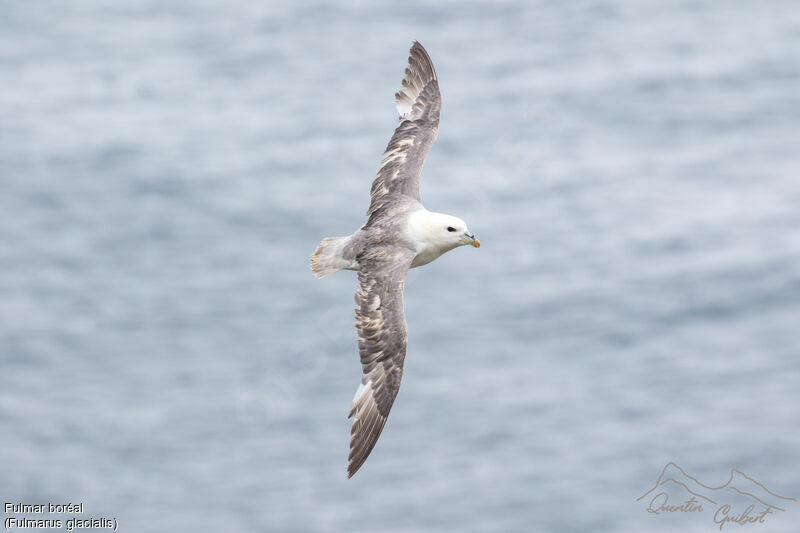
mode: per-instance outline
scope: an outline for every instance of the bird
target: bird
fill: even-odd
[[[395,95],[399,123],[384,152],[380,167],[372,184],[366,224],[349,236],[323,238],[311,257],[311,271],[319,279],[341,270],[356,270],[359,285],[355,295],[358,348],[362,370],[361,382],[355,394],[348,418],[353,418],[347,473],[349,479],[362,467],[378,440],[400,387],[407,344],[408,331],[404,313],[403,292],[408,270],[430,263],[446,252],[464,245],[480,248],[480,242],[469,230],[465,222],[457,217],[427,210],[421,202],[419,187],[422,164],[437,136],[441,103],[438,79],[430,56],[418,41],[414,41],[410,49],[408,63],[400,90]]]

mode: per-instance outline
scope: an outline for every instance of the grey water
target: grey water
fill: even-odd
[[[374,2],[49,1],[0,2],[0,501],[18,503],[83,503],[87,517],[115,517],[121,531],[371,531],[718,531],[711,506],[700,513],[648,513],[644,495],[671,460],[707,486],[723,486],[735,467],[778,495],[800,500],[800,16],[795,2],[628,1]],[[463,217],[484,246],[458,249],[408,276],[404,297],[410,336],[402,387],[378,446],[356,477],[346,480],[350,402],[360,378],[353,313],[354,273],[315,280],[308,259],[321,237],[351,233],[364,222],[370,184],[396,121],[393,98],[414,39],[424,43],[437,67],[443,99],[439,137],[423,169],[422,196],[427,208]],[[784,501],[763,523],[725,525],[723,531],[798,531],[800,501]]]

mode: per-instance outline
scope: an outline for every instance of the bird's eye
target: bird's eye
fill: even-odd
[[[454,232],[457,230],[451,226],[448,226],[447,229],[448,232]]]

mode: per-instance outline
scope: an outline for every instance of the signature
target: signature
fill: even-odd
[[[660,515],[666,513],[701,513],[706,509],[714,509],[712,520],[722,532],[724,525],[732,523],[742,525],[766,522],[767,517],[777,512],[786,512],[786,502],[795,502],[795,499],[777,494],[740,470],[732,469],[728,480],[723,485],[715,487],[706,485],[687,473],[674,462],[669,462],[665,466],[652,488],[640,496],[636,501],[646,500],[647,504],[646,511],[651,514]]]

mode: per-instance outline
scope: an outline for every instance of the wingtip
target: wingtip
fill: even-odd
[[[352,478],[356,474],[366,461],[366,457],[364,457],[357,461],[353,461],[352,458],[348,461],[347,474],[348,479]]]
[[[424,47],[419,41],[414,40],[409,51],[408,63],[404,73],[404,77],[401,82],[401,89],[395,93],[396,108],[401,121],[410,118],[419,118],[412,116],[421,94],[430,83],[436,83],[438,79],[432,60]],[[438,95],[438,87],[436,91]]]
[[[410,58],[409,56],[410,61],[414,56],[414,52],[417,51],[421,54],[424,60],[428,65],[427,65],[430,70],[433,79],[438,79],[436,73],[432,60],[429,54],[424,46],[417,40],[415,40],[412,45],[409,52]],[[411,64],[408,65],[411,67]]]

